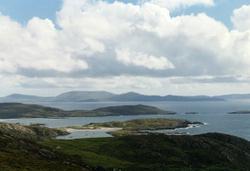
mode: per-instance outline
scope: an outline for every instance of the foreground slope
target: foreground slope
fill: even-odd
[[[110,138],[67,140],[59,140],[51,139],[55,135],[42,132],[54,132],[55,130],[35,125],[29,126],[24,126],[16,124],[0,124],[0,170],[7,171],[25,171],[29,170],[40,171],[85,171],[89,170],[98,171],[111,171],[115,170],[126,171],[202,171],[246,171],[250,170],[250,142],[239,138],[227,135],[214,133],[192,136],[168,136],[161,134],[154,134],[135,136],[126,136]]]
[[[89,139],[69,140],[52,140],[44,142],[44,144],[53,148],[57,147],[58,151],[72,155],[79,155],[87,163],[92,166],[101,166],[107,170],[111,170],[132,171],[148,170],[153,171],[210,171],[246,171],[250,170],[250,143],[243,139],[227,135],[214,133],[194,136],[171,136],[161,135],[129,136],[110,138]]]
[[[63,153],[57,152],[53,149],[45,146],[38,143],[38,140],[48,139],[52,138],[57,135],[61,135],[65,133],[61,131],[33,125],[34,126],[24,126],[16,124],[10,124],[0,123],[0,170],[3,171],[39,171],[60,171],[86,171],[91,170],[77,157],[68,155]]]

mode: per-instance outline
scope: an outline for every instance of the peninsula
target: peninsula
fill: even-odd
[[[136,105],[114,106],[108,107],[93,109],[95,110],[83,110],[67,111],[55,108],[42,106],[40,105],[29,104],[15,103],[0,103],[0,119],[17,118],[48,118],[69,117],[84,117],[105,116],[127,115],[157,115],[164,114],[162,115],[176,114],[175,112],[162,110],[156,107],[143,105]]]
[[[92,123],[87,125],[79,126],[73,126],[69,128],[78,129],[97,129],[114,128],[114,131],[109,132],[111,135],[116,136],[138,135],[147,134],[152,131],[161,130],[173,129],[182,128],[186,128],[190,126],[191,125],[203,125],[203,123],[199,122],[192,122],[185,120],[175,119],[171,119],[158,118],[154,119],[140,119],[125,121],[117,121],[101,123]]]

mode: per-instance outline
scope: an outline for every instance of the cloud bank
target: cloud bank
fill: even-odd
[[[164,90],[164,85],[178,86],[179,82],[173,81],[177,78],[189,84],[203,83],[216,84],[221,84],[225,77],[230,77],[231,82],[238,82],[244,84],[237,77],[248,78],[250,71],[250,6],[244,6],[234,11],[231,17],[234,27],[230,30],[222,23],[202,13],[195,15],[184,15],[172,17],[170,12],[178,8],[183,8],[194,5],[202,5],[211,6],[215,4],[213,0],[192,0],[188,1],[180,0],[173,1],[163,0],[156,0],[142,1],[136,4],[117,2],[110,3],[105,1],[79,0],[64,0],[61,10],[57,12],[57,18],[56,23],[48,19],[43,19],[35,17],[29,21],[27,25],[22,25],[7,16],[0,15],[0,74],[2,78],[12,78],[13,88],[17,86],[25,88],[38,88],[47,87],[89,89],[93,88],[100,89],[117,89],[121,90],[138,89],[149,93],[153,89]],[[130,83],[119,84],[123,80]],[[79,82],[85,84],[78,84],[74,82]],[[228,84],[228,79],[224,82]]]

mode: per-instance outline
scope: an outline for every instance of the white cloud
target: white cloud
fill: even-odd
[[[65,51],[64,47],[62,47],[59,41],[60,37],[59,38],[60,31],[57,30],[52,22],[48,19],[44,20],[38,18],[34,18],[28,22],[27,26],[25,27],[5,16],[0,16],[0,24],[1,22],[0,35],[1,39],[0,40],[0,63],[2,72],[8,72],[12,73],[16,72],[20,69],[50,70],[54,70],[62,72],[70,72],[74,70],[81,69],[85,69],[88,67],[86,63],[80,60],[76,60],[71,57],[69,52]]]
[[[130,65],[141,66],[151,69],[161,70],[166,69],[173,69],[174,67],[174,65],[165,57],[156,57],[151,55],[149,56],[146,54],[145,54],[138,52],[132,52],[127,49],[118,49],[117,51],[116,49],[116,54],[118,61],[120,61],[126,65]]]
[[[195,5],[201,5],[210,6],[214,5],[214,0],[151,0],[149,1],[158,5],[163,6],[169,9],[170,10],[174,10],[179,8],[183,8]]]
[[[233,15],[231,18],[235,29],[241,31],[249,31],[250,29],[250,5],[243,5],[241,8],[234,10]]]
[[[234,29],[230,30],[222,23],[202,13],[195,15],[186,15],[171,17],[170,11],[177,8],[198,4],[207,5],[213,5],[213,0],[194,0],[186,1],[180,0],[163,2],[159,0],[149,1],[139,4],[132,4],[120,2],[109,3],[104,1],[78,0],[65,0],[62,8],[57,14],[57,28],[51,20],[34,17],[24,26],[6,16],[0,15],[0,75],[25,77],[22,81],[18,80],[23,85],[28,82],[32,83],[31,79],[35,80],[31,86],[45,85],[50,77],[49,85],[57,84],[56,80],[60,77],[75,80],[71,81],[60,82],[62,86],[67,87],[75,84],[76,80],[86,78],[96,80],[83,82],[93,87],[98,86],[92,84],[101,84],[100,87],[111,87],[113,83],[109,84],[109,80],[121,80],[125,74],[132,81],[127,84],[122,84],[119,88],[130,89],[132,84],[138,84],[139,80],[143,84],[150,84],[137,77],[142,77],[149,80],[165,79],[175,77],[179,78],[210,76],[219,78],[225,75],[232,77],[239,75],[250,75],[250,35],[249,18],[250,10],[249,6],[244,6],[234,12],[232,19],[234,23]],[[35,84],[39,77],[46,80],[40,84]],[[105,86],[101,85],[104,79]],[[97,79],[103,80],[98,83]]]

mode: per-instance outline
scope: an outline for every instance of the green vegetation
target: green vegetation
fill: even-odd
[[[56,149],[60,152],[70,155],[79,155],[84,162],[93,167],[101,166],[108,170],[120,169],[122,171],[144,171],[148,170],[153,171],[223,171],[246,171],[250,169],[250,144],[249,142],[239,138],[221,134],[214,133],[195,136],[172,136],[160,135],[129,136],[110,138],[87,139],[69,140],[51,140],[43,142],[42,144]]]
[[[120,106],[101,108],[93,110],[87,111],[83,110],[73,111],[66,111],[55,108],[41,106],[39,105],[28,104],[14,103],[0,103],[0,118],[2,119],[13,118],[46,118],[67,117],[73,117],[94,116],[98,116],[119,115],[137,115],[158,114],[174,114],[174,112],[170,112],[159,109],[155,107],[141,105],[129,106]]]
[[[138,135],[147,133],[148,131],[155,130],[169,129],[184,128],[188,127],[191,124],[203,124],[199,122],[191,122],[186,120],[170,119],[157,118],[155,119],[140,119],[125,121],[121,122],[117,121],[101,123],[92,123],[87,125],[81,126],[73,126],[69,128],[78,129],[89,129],[108,128],[121,128],[121,130],[110,132],[113,136],[135,135]]]
[[[9,124],[1,123],[0,126],[0,170],[7,171],[28,171],[32,170],[37,171],[49,171],[53,170],[68,171],[84,171],[91,170],[77,157],[68,155],[63,153],[57,152],[53,149],[37,143],[37,141],[42,140],[49,139],[57,135],[61,135],[66,133],[64,131],[42,127],[36,125],[28,126],[23,126],[16,124]]]
[[[54,134],[45,133],[59,130],[50,129],[39,125],[24,126],[16,124],[0,124],[0,170],[7,171],[26,171],[30,170],[39,171],[109,171],[117,170],[124,171],[237,171],[246,171],[250,169],[250,142],[239,138],[227,135],[214,133],[194,136],[169,136],[161,134],[152,134],[136,136],[126,136],[110,138],[79,139],[77,140],[57,140],[52,138]]]

